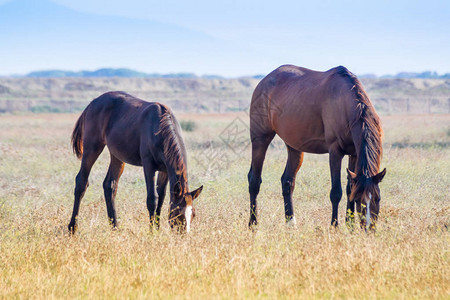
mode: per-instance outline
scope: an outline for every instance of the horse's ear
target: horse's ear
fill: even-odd
[[[350,171],[347,167],[347,172],[350,177],[350,178],[354,180],[357,176],[354,172]]]
[[[178,197],[181,197],[182,195],[182,189],[181,182],[179,181],[177,181],[174,186],[173,191],[174,195]]]
[[[202,186],[191,192],[191,195],[193,200],[197,198],[200,194],[202,192],[203,186],[202,184]]]
[[[373,182],[377,183],[381,182],[384,177],[386,173],[386,168],[384,168],[381,172],[377,174],[372,177]]]

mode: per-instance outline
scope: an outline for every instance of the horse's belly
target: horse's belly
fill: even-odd
[[[111,154],[123,162],[133,165],[138,166],[142,166],[142,162],[139,150],[139,144],[136,145],[132,143],[126,141],[122,141],[118,143],[111,140],[107,141],[107,146]]]
[[[281,137],[286,143],[286,144],[295,149],[302,152],[319,154],[328,153],[328,146],[325,141],[325,140],[319,137],[320,138],[303,138],[303,139],[300,137],[296,139],[294,138],[286,139],[282,137]]]
[[[307,120],[295,117],[287,117],[281,122],[275,122],[275,131],[283,140],[286,144],[295,149],[302,152],[322,154],[323,153],[328,153],[328,146],[326,142],[322,122],[310,122]]]

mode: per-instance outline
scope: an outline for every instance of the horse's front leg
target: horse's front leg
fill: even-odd
[[[152,162],[150,161],[144,161],[143,164],[145,178],[147,190],[147,208],[149,212],[150,223],[153,228],[155,221],[156,200],[155,191],[155,174],[156,170]]]
[[[329,153],[329,161],[332,187],[330,193],[330,199],[332,203],[332,214],[331,225],[338,227],[338,207],[342,196],[341,177],[341,164],[343,156],[342,152],[336,147],[336,149],[332,149]]]
[[[154,224],[156,229],[159,229],[160,221],[160,217],[162,205],[163,205],[166,192],[166,189],[168,181],[168,176],[167,172],[159,171],[158,174],[157,185],[156,189],[158,196],[158,202],[155,215],[155,224]]]
[[[355,217],[354,213],[355,209],[355,201],[354,201],[350,199],[351,191],[351,179],[349,175],[347,177],[346,195],[347,193],[347,204],[346,219],[346,223],[349,228],[353,228],[354,223],[355,221]],[[348,169],[353,172],[355,172],[356,158],[358,157],[354,156],[349,156]]]

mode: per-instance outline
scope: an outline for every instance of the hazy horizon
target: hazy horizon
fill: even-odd
[[[329,0],[313,3],[302,1],[254,1],[218,3],[204,0],[189,2],[170,0],[160,3],[156,1],[130,0],[125,3],[120,1],[18,0],[0,0],[0,35],[3,45],[0,49],[0,76],[21,75],[34,71],[55,69],[75,71],[105,68],[127,68],[147,73],[194,73],[199,76],[212,74],[227,77],[249,76],[267,73],[282,64],[294,64],[317,70],[327,70],[338,65],[343,65],[356,74],[374,74],[378,76],[403,72],[415,72],[434,71],[441,74],[450,73],[450,3],[446,1],[378,1],[374,3],[356,3],[346,0],[337,2]]]
[[[78,78],[113,77],[134,78],[197,78],[226,79],[251,78],[257,78],[266,76],[268,74],[252,74],[237,76],[225,76],[218,74],[211,73],[207,74],[197,74],[193,72],[174,72],[168,73],[152,72],[152,73],[134,69],[126,68],[106,68],[73,70],[53,69],[34,70],[23,74],[16,74],[0,75],[0,78],[71,78],[69,77]],[[450,73],[439,73],[434,71],[426,70],[427,71],[415,72],[408,72],[404,71],[393,74],[387,74],[377,75],[373,73],[355,74],[359,77],[364,78],[411,78],[434,79],[449,79]],[[107,74],[105,75],[99,75],[98,73]]]

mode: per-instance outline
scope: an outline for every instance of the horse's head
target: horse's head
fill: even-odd
[[[374,230],[379,213],[381,196],[379,186],[386,173],[386,169],[371,177],[367,177],[363,175],[358,175],[347,169],[348,175],[351,181],[351,188],[350,201],[355,201],[357,211],[360,216],[361,224],[362,228]]]
[[[192,220],[195,216],[195,211],[193,207],[193,200],[197,198],[200,194],[204,186],[202,186],[192,192],[188,192],[187,189],[183,189],[180,182],[177,182],[174,187],[171,195],[169,211],[169,223],[171,228],[175,229],[179,232],[189,232]]]

